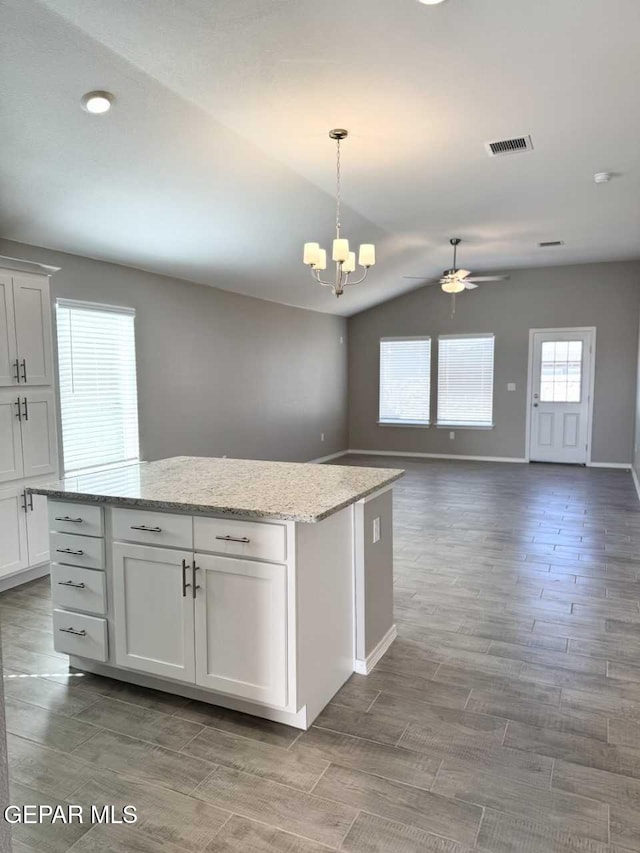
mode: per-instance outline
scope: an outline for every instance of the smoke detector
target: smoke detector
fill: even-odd
[[[594,182],[597,184],[604,183],[608,183],[612,179],[613,175],[611,172],[598,172],[594,174]]]
[[[530,135],[517,137],[485,143],[485,149],[490,157],[501,156],[511,154],[522,153],[533,150],[533,143]]]

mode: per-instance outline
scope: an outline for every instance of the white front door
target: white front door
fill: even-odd
[[[530,448],[529,457],[531,461],[584,464],[588,461],[588,447],[592,406],[591,391],[593,365],[594,329],[564,329],[560,330],[539,330],[532,334],[532,378],[529,403],[530,415]]]

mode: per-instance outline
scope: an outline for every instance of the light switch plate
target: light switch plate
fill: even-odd
[[[507,384],[507,390],[510,391],[515,391],[516,389],[516,383],[511,383],[511,382]]]
[[[380,531],[381,526],[380,523],[380,517],[373,518],[373,544],[377,543],[380,539],[381,534]]]

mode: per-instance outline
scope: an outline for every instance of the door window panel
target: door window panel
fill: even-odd
[[[583,341],[546,341],[542,343],[541,352],[540,402],[580,403],[581,399],[582,357]]]

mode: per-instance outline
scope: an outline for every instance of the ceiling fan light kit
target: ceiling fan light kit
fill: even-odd
[[[341,128],[329,131],[330,138],[336,141],[337,150],[336,157],[336,236],[333,241],[331,258],[335,265],[335,281],[324,280],[319,273],[327,269],[327,252],[316,242],[308,242],[304,244],[303,257],[303,263],[309,266],[313,278],[322,285],[331,288],[336,297],[342,296],[345,286],[359,284],[366,278],[368,271],[376,262],[374,244],[360,244],[357,262],[364,270],[360,278],[350,281],[350,275],[356,270],[356,253],[350,250],[349,241],[341,236],[340,232],[341,226],[341,177],[340,144],[348,135],[348,131]]]

